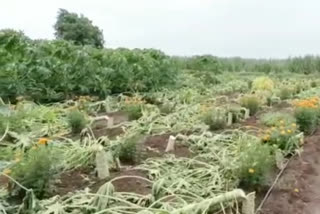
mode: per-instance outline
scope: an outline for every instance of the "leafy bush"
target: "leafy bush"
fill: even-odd
[[[316,81],[312,81],[311,84],[312,89],[313,88],[317,87],[318,83]]]
[[[308,134],[312,133],[316,128],[318,121],[318,113],[315,109],[305,108],[300,107],[295,109],[295,116],[297,123],[299,126],[300,130]]]
[[[87,123],[86,117],[85,117],[84,113],[81,112],[77,110],[73,111],[71,111],[68,115],[68,123],[73,133],[79,133],[86,127]]]
[[[40,145],[31,149],[12,167],[10,175],[17,181],[24,186],[29,189],[33,189],[34,192],[38,198],[43,198],[48,191],[50,186],[51,180],[53,182],[54,176],[57,172],[56,167],[57,162],[59,159],[54,151],[50,146]],[[23,191],[17,186],[16,188],[12,189],[13,193],[18,187],[18,192]]]
[[[249,109],[250,113],[251,116],[255,115],[259,109],[260,108],[260,104],[259,100],[256,96],[252,95],[247,95],[243,97],[242,97],[240,101],[241,106],[246,108]]]
[[[238,149],[238,167],[237,169],[240,180],[240,185],[251,188],[263,184],[266,173],[272,168],[275,163],[274,149],[272,146],[265,144],[261,144],[258,139],[254,138],[240,142]]]
[[[279,96],[281,100],[285,100],[291,98],[292,94],[293,94],[293,90],[291,88],[287,87],[282,87],[279,92]]]
[[[268,112],[270,113],[266,113],[261,116],[261,119],[260,119],[263,124],[270,127],[272,126],[276,126],[278,125],[280,121],[282,121],[286,124],[291,124],[296,123],[296,119],[292,115],[288,113],[276,112]]]
[[[226,112],[221,109],[213,109],[215,110],[211,110],[204,113],[202,117],[205,124],[209,126],[209,129],[213,131],[217,130],[222,129],[226,126]]]
[[[124,49],[97,49],[92,47],[75,45],[70,42],[62,40],[44,41],[32,41],[28,39],[21,33],[9,31],[0,31],[0,97],[14,101],[17,96],[27,95],[31,98],[40,101],[58,101],[76,95],[93,95],[104,97],[110,93],[133,92],[139,91],[146,92],[160,89],[175,83],[177,73],[175,65],[171,59],[159,50],[147,49],[142,50],[136,49],[132,50]]]
[[[64,9],[60,9],[58,13],[57,21],[54,27],[56,31],[55,34],[58,39],[70,40],[71,41],[78,45],[91,45],[98,48],[102,48],[104,43],[103,34],[101,30],[96,26],[94,26],[90,20],[82,15],[80,16],[74,13],[71,13]]]
[[[253,79],[252,85],[252,89],[255,90],[263,90],[272,91],[274,87],[274,84],[272,80],[268,77],[259,77],[254,80]]]
[[[208,71],[215,73],[219,73],[223,70],[221,70],[221,65],[217,57],[216,57],[209,55],[205,55],[201,56],[195,56],[188,58],[184,58],[185,62],[186,68],[191,70]]]
[[[119,145],[118,150],[118,155],[121,162],[125,163],[129,163],[133,164],[139,162],[142,157],[141,156],[141,150],[140,152],[138,146],[142,137],[139,135],[135,135],[137,136],[133,136],[127,139]]]

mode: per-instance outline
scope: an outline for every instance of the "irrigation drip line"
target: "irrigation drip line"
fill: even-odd
[[[284,171],[287,167],[289,163],[292,159],[292,158],[296,156],[295,154],[294,156],[293,156],[286,162],[284,166],[278,174],[272,185],[269,189],[259,206],[256,211],[255,214],[258,214],[261,210],[264,204],[270,195],[274,187],[277,183]]]

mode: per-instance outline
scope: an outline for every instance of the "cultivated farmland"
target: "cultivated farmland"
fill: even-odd
[[[251,214],[257,211],[270,214],[303,210],[306,203],[311,210],[317,205],[308,204],[318,190],[309,188],[317,185],[317,176],[320,170],[317,166],[320,134],[318,127],[320,123],[320,80],[318,76],[318,57],[311,57],[274,61],[217,58],[212,56],[202,56],[185,58],[168,56],[159,50],[98,49],[90,46],[78,46],[64,40],[34,41],[19,32],[3,30],[0,35],[0,213],[43,214],[103,214],[155,214],[236,213]],[[267,201],[263,200],[271,187],[272,191]]]

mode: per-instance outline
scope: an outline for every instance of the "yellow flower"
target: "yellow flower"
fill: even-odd
[[[282,120],[281,119],[280,124],[284,124],[284,121]]]
[[[3,174],[7,175],[11,174],[12,170],[10,169],[4,169]]]
[[[283,129],[281,132],[281,135],[285,135],[285,131]]]
[[[275,130],[277,128],[273,126],[271,129],[271,130]]]
[[[268,141],[270,138],[270,136],[268,135],[264,136],[263,139],[264,141]]]
[[[255,172],[256,171],[252,168],[251,168],[247,171],[251,174],[254,174]]]
[[[21,161],[21,158],[15,158],[15,162],[17,163]]]
[[[292,123],[292,127],[296,127],[296,123]]]
[[[38,144],[43,145],[47,145],[48,141],[48,138],[40,138],[38,142]]]
[[[299,193],[299,189],[297,187],[296,189],[295,187],[294,192]]]
[[[292,133],[292,132],[289,128],[287,131],[288,133]]]
[[[37,149],[37,146],[31,146],[33,147],[30,149],[35,150]]]

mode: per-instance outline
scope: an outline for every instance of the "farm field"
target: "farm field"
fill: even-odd
[[[0,55],[1,88],[0,120],[0,213],[43,214],[89,213],[128,214],[132,213],[149,214],[240,213],[244,214],[261,213],[273,214],[290,212],[313,213],[320,206],[313,200],[320,192],[316,188],[320,171],[318,164],[319,159],[320,121],[320,79],[316,72],[293,72],[289,70],[264,72],[265,64],[257,63],[263,71],[228,70],[225,65],[231,62],[210,57],[179,59],[170,57],[157,50],[98,49],[76,46],[65,41],[32,41],[17,32],[1,33]],[[271,195],[265,201],[264,198],[272,187]]]

